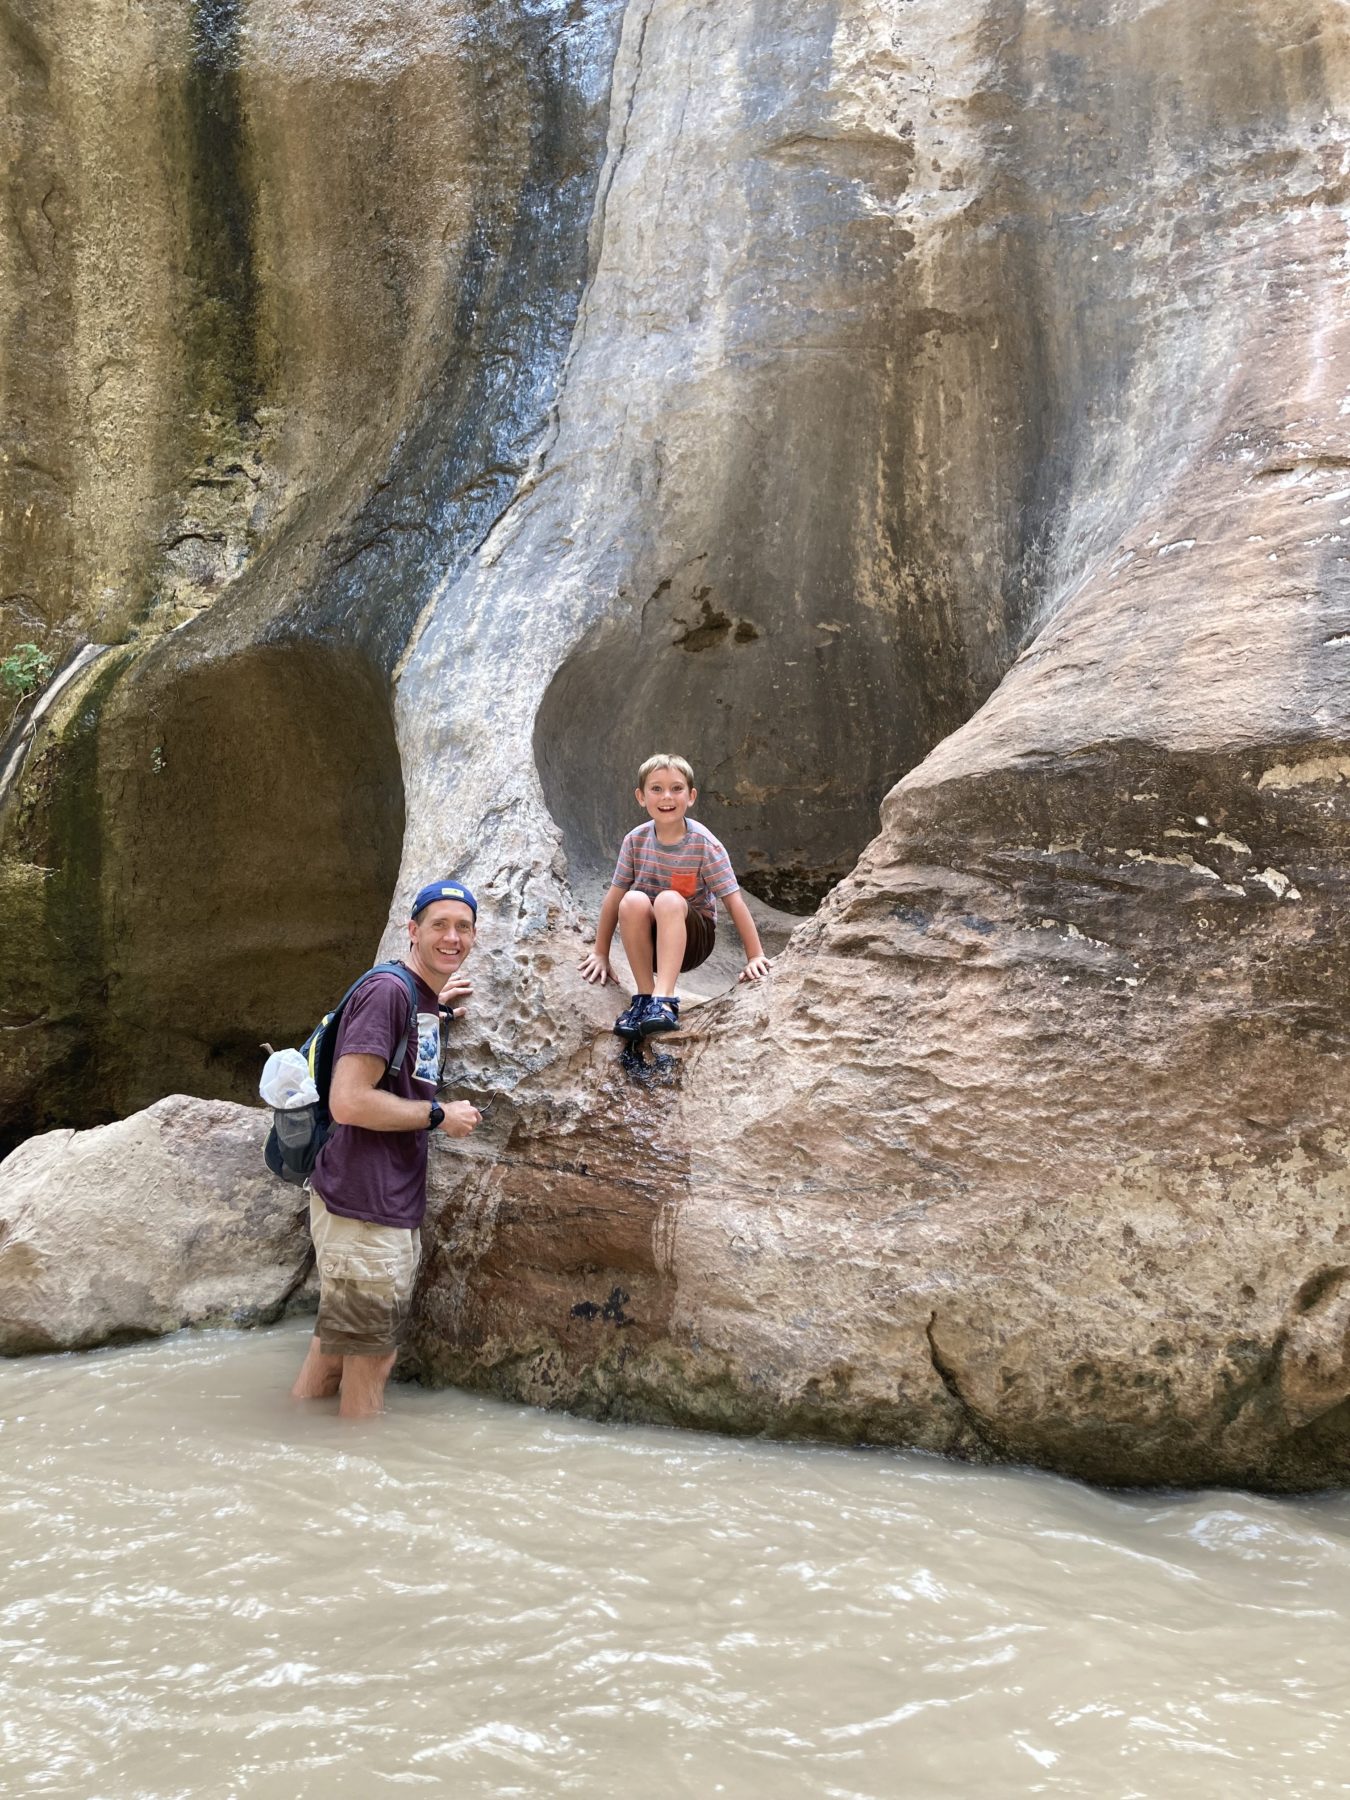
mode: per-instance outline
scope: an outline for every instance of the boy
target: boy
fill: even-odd
[[[608,958],[616,923],[637,989],[613,1030],[630,1041],[679,1028],[678,974],[704,963],[715,947],[716,899],[721,898],[740,936],[748,960],[738,980],[757,981],[769,973],[759,936],[723,846],[704,826],[685,817],[697,798],[692,768],[683,757],[661,753],[648,758],[640,768],[635,798],[649,818],[625,837],[611,885],[602,904],[594,947],[580,965],[584,980],[602,985],[617,980]]]

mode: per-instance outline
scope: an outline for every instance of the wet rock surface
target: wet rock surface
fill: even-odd
[[[428,1263],[404,1371],[596,1413],[1027,1460],[1100,1480],[1312,1485],[1345,1479],[1350,1456],[1345,1137],[1347,678],[1347,24],[1329,0],[1255,5],[791,4],[715,13],[680,0],[433,13],[396,27],[352,4],[219,20],[228,49],[176,53],[242,145],[249,257],[202,290],[255,323],[209,366],[237,385],[221,416],[255,420],[267,502],[233,579],[179,633],[112,649],[35,745],[6,813],[5,903],[27,933],[4,952],[30,984],[0,1058],[19,1118],[90,1057],[119,1107],[151,1097],[161,1046],[209,1092],[242,1082],[249,1039],[296,1037],[331,998],[429,871],[458,866],[482,896],[474,1010],[453,1045],[463,1091],[504,1094],[475,1142],[436,1154]],[[761,899],[803,917],[765,989],[709,998],[659,1066],[625,1067],[608,1032],[615,1006],[573,973],[630,809],[633,766],[658,746],[692,756],[705,819]],[[286,872],[265,789],[236,757],[222,797],[214,749],[258,700],[273,755],[298,754],[324,860],[319,911]],[[322,153],[375,185],[358,227],[336,221],[311,154],[285,211],[276,185],[288,107],[330,121]],[[96,956],[65,975],[49,908],[93,896]],[[211,915],[189,904],[154,945],[171,870],[176,892],[221,892]],[[307,282],[325,299],[320,331],[299,333]],[[385,129],[399,208],[374,173]],[[360,903],[342,920],[343,850]]]

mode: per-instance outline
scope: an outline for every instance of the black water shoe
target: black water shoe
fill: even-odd
[[[654,1034],[674,1031],[679,1028],[679,1001],[677,997],[652,997],[648,1001],[638,1025],[638,1033],[643,1039]]]
[[[637,1040],[640,1034],[641,1021],[652,1000],[650,995],[634,994],[630,1004],[616,1019],[613,1026],[614,1033],[631,1042]]]

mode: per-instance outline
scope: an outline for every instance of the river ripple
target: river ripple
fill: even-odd
[[[601,1427],[465,1396],[396,1388],[384,1419],[358,1427],[284,1399],[308,1330],[296,1324],[258,1335],[190,1334],[157,1345],[0,1365],[0,1757],[7,1793],[98,1800],[363,1800],[420,1792],[549,1800],[553,1795],[898,1798],[1046,1795],[1152,1799],[1349,1793],[1350,1501],[1270,1501],[1225,1493],[1124,1497],[1022,1472],[972,1470],[926,1458],[737,1442],[652,1429]]]

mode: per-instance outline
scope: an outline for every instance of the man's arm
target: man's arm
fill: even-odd
[[[401,1098],[380,1086],[387,1064],[378,1056],[353,1053],[341,1055],[334,1068],[329,1097],[329,1111],[334,1123],[378,1131],[426,1130],[429,1124],[430,1100]],[[481,1120],[477,1109],[467,1102],[453,1102],[445,1107],[445,1117],[438,1129],[452,1137],[466,1137]]]
[[[620,903],[628,890],[622,886],[610,885],[601,907],[594,946],[579,966],[585,980],[602,985],[607,981],[618,981],[608,960],[618,918]]]
[[[741,892],[738,890],[722,898],[726,909],[740,936],[747,960],[738,980],[758,981],[769,973],[769,964],[764,954],[756,925]]]

